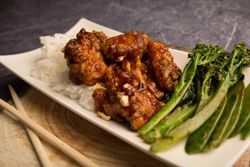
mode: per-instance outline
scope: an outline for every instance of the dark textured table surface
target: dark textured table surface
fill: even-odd
[[[0,56],[4,55],[23,52],[40,47],[39,36],[46,35],[51,35],[56,32],[61,33],[65,32],[76,23],[79,19],[83,17],[103,25],[123,32],[132,30],[145,32],[152,38],[169,44],[192,48],[198,42],[218,44],[228,49],[232,48],[233,44],[238,41],[244,41],[250,46],[250,0],[171,0],[105,0],[39,0],[0,0]],[[0,63],[0,97],[8,98],[6,85],[11,83],[19,90],[25,90],[28,86],[8,71]]]
[[[230,49],[236,41],[245,41],[249,46],[250,42],[250,0],[225,0],[221,1],[215,0],[198,0],[194,1],[190,0],[177,0],[173,1],[167,0],[134,0],[111,0],[107,1],[103,0],[75,0],[71,1],[67,0],[56,0],[58,1],[46,0],[37,1],[31,0],[0,0],[0,55],[16,53],[22,52],[34,49],[41,46],[39,42],[39,36],[51,34],[58,32],[62,33],[66,31],[78,20],[83,17],[120,31],[129,31],[131,30],[142,31],[148,34],[153,38],[167,43],[185,47],[192,47],[198,42],[211,43],[215,43]],[[0,80],[1,96],[7,96],[4,90],[7,83],[15,83],[23,89],[23,84],[1,66],[0,67]]]

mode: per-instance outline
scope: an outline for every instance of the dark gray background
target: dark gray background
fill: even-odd
[[[39,36],[51,34],[58,32],[62,33],[67,31],[77,21],[82,17],[84,17],[98,23],[120,31],[128,31],[132,30],[145,32],[151,37],[169,44],[173,44],[185,47],[192,47],[198,42],[211,43],[215,43],[230,49],[236,41],[245,41],[249,47],[250,41],[250,0],[222,0],[224,1],[213,0],[209,1],[205,0],[177,0],[173,1],[167,0],[111,0],[107,1],[103,0],[72,0],[58,0],[54,1],[50,0],[43,0],[39,1],[31,0],[0,0],[0,55],[15,53],[24,52],[41,46],[39,42]],[[23,84],[7,71],[0,66],[0,89],[2,96],[7,97],[5,85],[10,82],[20,85],[18,89],[23,89]]]

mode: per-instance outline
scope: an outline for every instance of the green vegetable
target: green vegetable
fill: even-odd
[[[244,93],[244,88],[245,88],[243,80],[240,80],[238,83],[230,88],[227,95],[229,97],[242,91],[243,91],[243,95]]]
[[[232,137],[238,134],[241,130],[246,124],[247,122],[250,118],[250,111],[249,113],[250,105],[250,83],[244,91],[244,95],[243,99],[241,112],[239,120],[234,130],[230,136],[231,137]]]
[[[209,64],[213,61],[223,53],[224,53],[224,50],[220,47],[212,45],[197,44],[193,51],[193,54],[189,54],[189,57],[191,57],[191,59],[188,64],[184,67],[183,73],[179,82],[175,89],[173,96],[171,98],[160,111],[151,118],[149,122],[148,122],[138,131],[141,136],[145,135],[146,134],[151,130],[168,114],[180,103],[183,97],[186,93],[192,83],[197,71],[197,66],[200,65]]]
[[[140,135],[144,135],[154,128],[154,126],[158,124],[161,120],[175,108],[182,98],[192,82],[193,78],[194,78],[198,62],[200,56],[198,53],[185,67],[182,74],[181,78],[178,85],[176,86],[175,91],[172,97],[159,112],[156,113],[152,119],[148,122],[138,131]]]
[[[203,79],[202,85],[201,86],[199,90],[199,99],[198,106],[196,111],[199,111],[207,104],[214,94],[215,93],[211,91],[212,85],[212,76],[215,75],[215,72],[213,68],[211,68],[211,69],[207,71],[204,78]]]
[[[196,105],[189,105],[191,106],[183,107],[185,108],[180,107],[175,110],[172,114],[168,116],[157,125],[152,130],[142,137],[146,143],[152,143],[156,141],[156,140],[160,138],[169,131],[176,127],[177,126],[185,120],[192,115],[196,108]]]
[[[212,116],[198,129],[189,136],[185,146],[185,151],[189,154],[193,154],[202,152],[204,148],[211,136],[219,120],[220,119],[226,105],[227,100],[226,96],[218,108]]]
[[[250,62],[250,51],[246,46],[244,43],[239,43],[234,46],[234,49],[230,56],[231,58],[229,66],[230,76],[231,80],[230,82],[230,86],[234,85],[236,83],[244,77],[243,73],[242,72],[244,66],[249,66]]]
[[[224,49],[218,46],[214,45],[210,45],[198,44],[201,45],[199,46],[204,48],[201,54],[205,55],[201,57],[202,61],[199,62],[199,65],[197,70],[196,77],[198,96],[198,106],[196,111],[200,111],[209,101],[214,94],[218,86],[216,82],[220,79],[218,74],[219,68],[223,68],[226,64],[228,58],[225,53]]]
[[[210,45],[202,44],[197,44],[194,49],[193,52],[197,52],[202,55],[201,56],[199,60],[198,65],[206,65],[212,62],[217,59],[218,59],[219,56],[221,56],[221,54],[224,54],[224,49],[218,46],[219,45],[215,45],[209,44]],[[192,56],[191,54],[190,57]]]
[[[228,101],[226,107],[220,120],[213,134],[209,143],[205,148],[204,150],[210,150],[217,147],[231,134],[235,127],[239,119],[242,103],[243,92],[244,86],[243,82],[239,82],[235,87],[237,87],[235,89],[231,89],[231,90],[228,94]],[[241,90],[239,91],[235,93],[235,90]]]
[[[204,149],[207,151],[208,150],[212,150],[210,149],[215,148],[219,146],[226,138],[225,136],[226,132],[228,126],[230,121],[230,117],[232,116],[233,111],[236,106],[236,95],[232,96],[228,99],[225,109],[225,113],[224,111],[223,115],[219,121],[219,122],[211,138],[211,141],[206,145]]]
[[[167,138],[164,138],[157,141],[152,145],[151,150],[154,152],[159,152],[164,151],[169,148],[174,144],[175,144],[182,139],[186,137],[200,127],[214,112],[219,106],[226,94],[229,87],[229,84],[230,78],[228,74],[223,81],[221,83],[214,96],[206,106],[201,109],[195,116],[187,120],[180,125],[174,129],[168,134]]]
[[[227,135],[225,136],[229,137],[233,134],[234,130],[236,127],[239,121],[242,109],[243,100],[244,92],[244,85],[243,81],[240,81],[240,82],[236,84],[237,85],[233,87],[239,87],[235,89],[239,91],[235,94],[238,96],[237,99],[236,103],[236,108],[234,109],[233,114],[229,123],[229,128],[228,126]]]
[[[242,73],[243,67],[250,64],[250,52],[243,43],[240,43],[235,45],[233,52],[229,53],[219,46],[211,45],[197,44],[193,51],[189,56],[191,59],[184,69],[180,80],[173,95],[162,109],[147,123],[138,131],[145,141],[149,143],[156,142],[152,145],[151,150],[156,152],[165,150],[182,139],[194,132],[206,122],[205,127],[207,128],[209,135],[199,140],[198,146],[189,152],[195,152],[201,150],[210,139],[209,139],[217,122],[220,122],[221,118],[210,118],[215,112],[220,105],[227,93],[229,88],[235,84],[244,77]],[[233,129],[235,128],[240,117],[241,100],[242,96],[238,95],[230,97],[230,99],[234,97],[238,100],[233,104],[236,109],[229,112],[229,117],[226,121],[226,126],[223,135],[223,140],[231,134]],[[179,109],[184,106],[186,106],[182,112]],[[195,105],[195,115],[193,114],[194,110],[191,108]],[[193,86],[195,91],[191,91]],[[221,116],[221,112],[217,115]],[[173,111],[170,115],[167,114]],[[243,133],[243,127],[242,129],[242,135]],[[181,123],[184,119],[185,121]]]
[[[189,87],[179,103],[178,104],[175,109],[176,111],[176,108],[185,108],[190,105],[194,103],[195,101],[196,103],[196,92],[195,87],[193,83],[191,83]]]
[[[228,138],[233,132],[239,120],[241,112],[243,97],[243,88],[237,95],[236,106],[234,110],[231,118],[230,119],[229,125],[227,130],[226,137]]]
[[[244,126],[241,130],[240,132],[241,138],[242,139],[244,140],[245,139],[250,135],[250,119],[248,119],[248,120]]]
[[[210,116],[214,113],[219,106],[223,99],[226,95],[229,88],[231,86],[238,82],[243,77],[242,71],[242,67],[250,63],[250,54],[244,44],[236,44],[234,49],[232,53],[224,52],[221,54],[217,55],[215,59],[208,64],[202,65],[202,67],[198,68],[198,78],[205,78],[209,71],[213,71],[213,75],[210,75],[209,80],[205,81],[207,88],[204,90],[208,90],[212,96],[204,106],[199,108],[196,112],[197,114],[193,117],[187,120],[183,123],[175,128],[163,138],[157,141],[152,145],[151,150],[155,152],[162,151],[167,149],[199,128],[202,124],[208,120]],[[225,127],[226,131],[223,135],[223,139],[229,135],[236,124]],[[229,116],[236,119],[239,114],[236,112],[234,117],[234,112],[230,112]],[[206,53],[200,53],[200,55],[206,55]],[[230,118],[225,122],[231,122]],[[237,95],[237,99],[241,98]],[[202,99],[202,94],[200,100]]]

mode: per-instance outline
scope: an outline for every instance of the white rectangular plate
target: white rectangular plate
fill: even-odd
[[[55,92],[45,83],[37,79],[30,76],[30,72],[36,61],[41,58],[41,49],[35,49],[35,50],[19,54],[11,55],[5,55],[0,56],[0,62],[14,73],[32,86],[51,98],[67,108],[90,122],[103,129],[149,155],[167,164],[173,164],[179,166],[205,167],[218,166],[222,167],[225,166],[232,166],[235,162],[245,150],[249,147],[250,143],[249,139],[244,141],[240,140],[239,136],[228,140],[222,144],[219,148],[207,153],[195,155],[189,155],[185,153],[184,148],[185,141],[183,141],[173,147],[167,151],[162,153],[153,153],[149,151],[149,145],[145,144],[138,136],[136,132],[133,132],[123,125],[120,124],[113,121],[105,121],[97,117],[95,113],[84,109],[74,100],[68,98],[61,94]],[[82,19],[66,33],[72,33],[76,34],[81,28],[85,28],[88,31],[96,30],[97,31],[102,31],[109,36],[114,36],[122,33],[116,31],[97,24],[92,22],[85,19]],[[178,50],[170,49],[175,61],[180,68],[183,68],[187,61],[187,52],[180,51]],[[250,75],[249,69],[246,73]]]

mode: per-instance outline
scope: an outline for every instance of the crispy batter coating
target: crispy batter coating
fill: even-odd
[[[181,74],[181,71],[173,61],[173,58],[169,51],[167,46],[160,42],[154,41],[150,41],[148,44],[148,50],[149,60],[151,64],[153,70],[159,85],[163,90],[170,91],[170,92],[173,91],[178,82],[178,80]]]
[[[102,51],[107,58],[115,62],[120,62],[126,58],[126,59],[133,60],[140,60],[140,59],[145,51],[146,53],[147,44],[149,40],[148,36],[142,33],[133,32],[129,32],[127,33],[110,38],[106,41],[102,48]]]
[[[106,90],[102,89],[102,90],[98,89],[94,92],[93,96],[97,109],[104,111],[108,115],[112,116],[112,118],[117,119],[123,118],[129,123],[132,129],[136,130],[143,126],[152,116],[154,114],[163,106],[163,103],[157,98],[155,94],[160,94],[161,98],[164,94],[155,88],[159,92],[154,93],[151,89],[152,85],[149,81],[145,82],[145,78],[143,76],[143,72],[137,67],[137,72],[133,71],[125,71],[116,65],[112,65],[108,67],[107,72],[105,76],[105,84]],[[142,78],[138,77],[138,70],[140,74],[139,74]]]
[[[76,39],[73,39],[69,41],[66,45],[64,50],[65,56],[67,60],[67,64],[70,70],[69,77],[69,78],[73,83],[77,84],[81,84],[83,83],[89,85],[93,85],[95,84],[102,79],[106,71],[107,67],[105,63],[101,52],[100,49],[101,44],[104,43],[107,38],[105,34],[102,32],[86,32],[83,28],[77,35]]]

